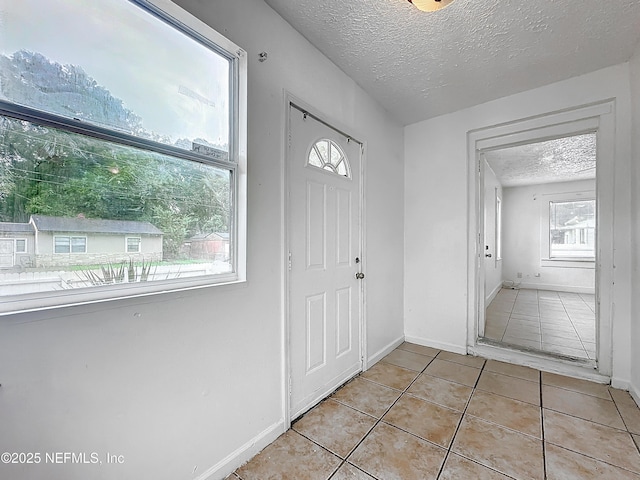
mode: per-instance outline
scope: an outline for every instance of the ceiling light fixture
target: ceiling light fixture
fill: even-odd
[[[436,11],[446,7],[454,0],[407,0],[420,10],[428,12]]]

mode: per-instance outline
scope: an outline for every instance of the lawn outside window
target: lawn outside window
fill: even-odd
[[[1,28],[0,65],[4,75],[0,86],[0,237],[14,240],[3,244],[5,255],[0,267],[1,314],[237,282],[245,280],[246,164],[246,55],[243,50],[171,2],[139,0],[104,0],[97,4],[65,0],[46,2],[28,0],[7,3]]]

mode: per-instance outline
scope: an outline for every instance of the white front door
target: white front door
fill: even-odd
[[[0,268],[5,267],[14,267],[14,239],[0,239]]]
[[[290,357],[291,385],[290,411],[292,420],[314,405],[351,377],[361,370],[361,304],[362,278],[355,278],[362,275],[360,214],[361,178],[361,145],[295,107],[290,105],[289,146],[289,281]]]

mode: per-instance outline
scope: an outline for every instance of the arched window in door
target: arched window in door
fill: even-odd
[[[310,150],[307,164],[336,174],[342,176],[349,178],[351,177],[348,159],[338,144],[328,139],[321,139],[314,144]]]

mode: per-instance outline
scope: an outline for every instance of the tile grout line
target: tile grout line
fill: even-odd
[[[478,376],[471,388],[471,393],[461,413],[460,419],[452,436],[447,448],[423,438],[404,429],[384,421],[383,419],[389,412],[405,395],[412,396],[409,390],[417,381],[423,375],[429,375],[426,371],[429,366],[436,359],[454,364],[472,366],[467,364],[438,358],[443,351],[441,349],[435,356],[425,355],[421,355],[430,359],[421,371],[411,370],[416,375],[403,390],[393,389],[401,393],[396,400],[377,418],[375,416],[361,412],[370,417],[375,421],[353,448],[345,455],[344,459],[337,454],[308,437],[302,433],[295,430],[296,433],[309,441],[321,449],[337,457],[340,461],[335,468],[328,475],[327,480],[335,477],[338,472],[346,463],[351,467],[370,476],[375,480],[382,480],[377,477],[369,473],[356,465],[346,461],[367,438],[371,433],[380,423],[384,423],[417,438],[427,442],[445,450],[445,454],[435,479],[439,479],[444,471],[446,464],[452,453],[459,456],[452,448],[461,427],[462,423],[468,414],[468,408],[473,397],[478,390],[478,386],[482,375],[485,371],[489,372],[488,367],[488,360],[484,359],[481,366],[478,368],[479,372]],[[621,413],[620,406],[627,403],[621,402],[617,402],[613,396],[611,388],[607,388],[608,398],[613,402],[616,409],[622,421],[624,428],[622,429],[590,420],[557,410],[557,411],[563,415],[610,428],[627,433],[629,438],[636,450],[640,453],[640,444],[635,441],[627,423]],[[541,431],[543,470],[543,479],[546,480],[548,476],[546,460],[546,445],[545,426],[544,422],[545,418],[545,410],[543,400],[543,390],[544,386],[543,377],[544,372],[538,369]],[[584,456],[593,460],[599,462],[633,473],[636,473],[627,467],[624,467],[593,456],[557,443],[548,443],[551,445]],[[602,398],[595,395],[593,395],[563,386],[550,385],[550,386],[571,392],[595,398]],[[463,455],[461,457],[471,462],[489,469],[495,472],[500,472],[495,469]],[[226,478],[242,480],[242,477],[238,473],[234,471]],[[499,372],[491,372],[513,378],[525,379]],[[360,412],[358,409],[334,400],[335,401],[356,411]],[[392,388],[387,385],[379,384],[388,388]],[[401,368],[405,368],[397,365],[393,365]],[[379,383],[364,379],[373,383]],[[551,408],[550,411],[556,411]]]
[[[636,448],[639,452],[640,454],[640,445],[634,440],[633,435],[629,429],[629,428],[625,419],[621,412],[615,399],[611,393],[609,389],[608,391],[609,395],[623,423],[627,432],[631,438],[632,443],[634,444]]]
[[[536,298],[538,310],[536,317],[540,334],[540,342],[539,346],[536,350],[546,354],[553,355],[558,354],[558,353],[546,349],[543,338],[542,317],[540,311],[540,289],[532,289],[536,291]],[[576,327],[571,318],[564,302],[560,296],[558,296],[558,300],[575,334],[575,338],[580,342],[582,352],[581,356],[575,358],[582,360],[589,360],[591,359],[578,332]],[[509,342],[513,345],[526,348],[532,348],[519,343]],[[551,345],[554,345],[565,348],[572,348],[565,345],[556,345],[555,343]],[[506,335],[506,328],[505,333],[500,341],[504,343],[504,335]],[[510,314],[509,319],[510,321],[513,314],[513,310]],[[588,306],[581,297],[581,301]],[[559,353],[559,355],[571,355],[567,354]],[[524,338],[520,340],[529,341]],[[520,290],[515,298],[520,294]],[[514,304],[513,308],[515,308],[515,300]]]
[[[570,448],[565,445],[557,445],[559,444],[548,442],[551,444],[563,450],[566,450],[593,460],[597,462],[601,462],[610,466],[630,472],[634,474],[638,473],[627,468],[591,455],[578,450]],[[566,416],[597,425],[609,428],[622,432],[624,432],[624,430],[580,417],[550,408],[549,410]],[[544,439],[544,408],[541,408],[542,416],[543,446],[547,443]],[[632,437],[631,432],[627,429],[626,433],[628,433],[631,438],[632,443],[635,445],[640,454],[640,446],[636,444]],[[610,392],[609,393],[611,399],[619,413],[626,428],[626,424],[619,411],[616,403]],[[577,393],[581,393],[574,390],[566,389],[565,390]],[[546,471],[546,460],[545,462],[545,473]],[[541,390],[543,385],[541,381]],[[559,389],[563,387],[555,387]],[[542,371],[539,372],[542,376]],[[548,385],[554,387],[554,385]]]
[[[435,357],[430,357],[432,358],[429,362],[416,376],[407,386],[396,400],[385,411],[375,423],[367,432],[359,442],[353,447],[345,458],[340,466],[342,466],[359,446],[363,443],[370,434],[380,423],[384,423],[428,443],[443,449],[444,451],[445,448],[440,445],[434,443],[394,425],[390,425],[383,421],[384,416],[390,411],[405,394],[411,395],[407,393],[408,391],[421,375],[425,374],[427,367],[438,357],[442,350],[439,350]],[[480,373],[476,380],[470,396],[465,405],[465,407],[450,443],[446,450],[446,453],[436,479],[440,476],[450,452],[452,446],[456,435],[459,429],[465,413],[467,409],[485,365],[486,365],[486,358],[485,361],[480,369]],[[376,480],[380,480],[375,477],[369,472],[365,472]],[[333,472],[329,479],[337,472]],[[451,363],[458,363],[454,362],[448,362]],[[389,385],[383,385],[387,387]]]
[[[373,430],[382,420],[382,419],[389,411],[399,400],[410,387],[424,371],[427,367],[436,357],[431,357],[432,359],[428,363],[416,376],[410,383],[401,393],[399,397],[386,409],[382,415],[378,418],[342,402],[335,400],[338,403],[344,406],[352,409],[358,412],[369,416],[376,420],[374,424],[369,428],[360,440],[356,444],[353,448],[348,451],[344,458],[332,451],[318,443],[304,434],[294,429],[292,424],[291,429],[314,444],[333,455],[335,455],[341,461],[337,468],[333,471],[332,471],[327,480],[331,480],[342,466],[346,463],[348,463],[348,459],[353,453],[365,440]],[[369,381],[374,384],[386,387],[398,391],[398,390],[383,384],[362,377],[363,380]],[[331,398],[330,396],[321,401],[320,403],[304,414],[299,418],[302,418],[308,413],[325,401]],[[336,391],[343,387],[354,379],[359,377],[363,372],[359,372],[361,373],[336,389]],[[376,480],[379,480],[368,472],[364,472],[371,476]],[[365,471],[358,467],[354,465],[354,469],[355,468],[361,471]],[[404,368],[397,365],[389,364],[396,366],[400,368]],[[431,356],[422,355],[426,357],[430,357]]]
[[[511,321],[512,314],[515,307],[516,300],[519,294],[519,290],[516,290],[516,294],[514,298],[513,303],[509,312],[509,316],[503,334],[500,339],[500,342],[503,342],[504,337],[508,328],[509,324]]]
[[[458,433],[461,425],[464,419],[469,405],[473,396],[476,391],[477,386],[487,363],[486,358],[480,370],[478,377],[475,382],[470,395],[461,414],[460,420],[452,436],[444,458],[438,474],[435,478],[438,479],[441,475],[444,469],[444,467],[451,453],[451,450]]]
[[[330,454],[338,458],[340,462],[335,470],[334,469],[326,479],[329,480],[333,477],[346,461],[346,460],[342,459],[338,454],[332,451],[320,444],[316,441],[310,438],[306,435],[296,430],[292,427],[287,431],[293,431],[297,434],[309,441],[318,447]],[[310,412],[322,403],[322,401],[307,412],[305,414]],[[300,418],[304,417],[304,413],[303,416],[299,417]],[[239,479],[243,480],[240,476]]]
[[[576,328],[572,318],[571,317],[564,302],[560,296],[560,299],[571,324],[578,338],[586,356],[589,358],[589,356],[584,345],[584,343],[581,337]],[[580,297],[581,301],[586,304],[582,298],[580,295]],[[595,328],[595,317],[594,319],[594,330]]]
[[[439,350],[437,356],[433,357],[426,355],[422,355],[431,358],[431,360],[425,366],[421,371],[417,371],[417,375],[405,388],[394,402],[381,414],[380,418],[376,419],[376,421],[373,425],[348,453],[345,457],[338,470],[344,463],[348,463],[348,459],[354,452],[367,438],[376,427],[381,423],[384,416],[392,409],[419,377],[419,376],[423,374],[426,369],[437,357],[442,350]],[[376,480],[381,480],[376,477],[370,473],[363,470],[356,466],[354,467],[359,470],[363,471],[370,476]],[[376,384],[384,386],[388,388],[394,388],[377,382],[371,382]],[[337,471],[333,472],[329,478],[329,480],[334,476]],[[400,368],[404,368],[397,365],[393,365]],[[406,432],[407,433],[411,434],[410,432]],[[418,354],[415,352],[410,352],[414,353]],[[411,370],[406,368],[405,368],[407,370]],[[355,409],[353,410],[360,411]],[[417,355],[421,355],[423,354],[419,354]]]

